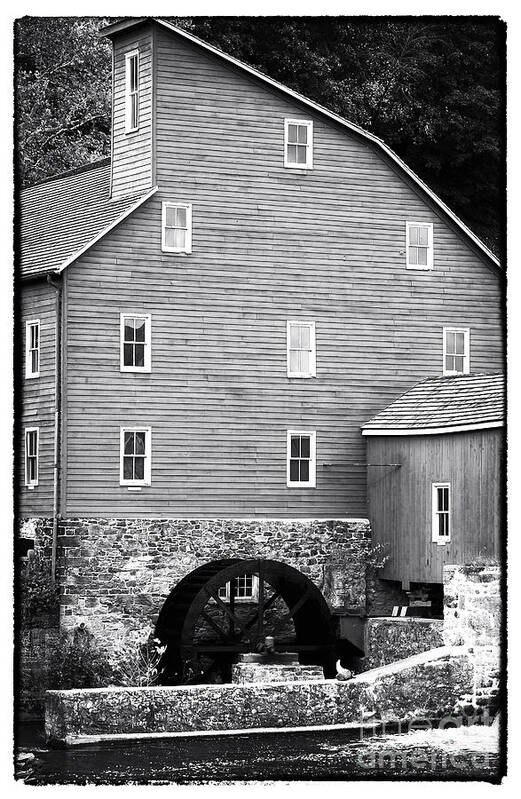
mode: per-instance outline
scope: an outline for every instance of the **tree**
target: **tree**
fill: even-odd
[[[18,177],[23,185],[31,184],[49,176],[110,154],[110,102],[111,68],[110,44],[96,36],[100,26],[105,20],[89,18],[48,18],[27,17],[17,21],[15,33],[16,77],[16,107],[17,165]]]

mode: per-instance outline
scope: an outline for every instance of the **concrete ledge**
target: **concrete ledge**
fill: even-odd
[[[125,737],[155,737],[159,735],[257,731],[269,729],[360,726],[367,722],[388,722],[416,718],[438,718],[451,713],[460,695],[472,689],[473,670],[464,647],[442,647],[361,674],[347,681],[326,680],[262,683],[163,687],[84,689],[47,692],[45,722],[47,739],[55,743],[68,744]]]

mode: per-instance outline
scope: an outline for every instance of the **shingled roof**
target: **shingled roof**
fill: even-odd
[[[429,378],[416,385],[362,426],[362,435],[413,435],[452,432],[468,429],[483,429],[502,426],[504,422],[504,376],[500,374],[473,374],[447,377]]]
[[[62,270],[146,200],[156,189],[149,190],[128,196],[110,199],[110,160],[107,159],[89,168],[65,174],[22,191],[20,201],[20,275],[25,278]]]

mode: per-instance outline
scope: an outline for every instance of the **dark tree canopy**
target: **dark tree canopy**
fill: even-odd
[[[414,18],[328,17],[198,17],[170,20],[379,136],[496,252],[501,241],[504,188],[504,25],[493,17],[418,17]],[[110,153],[110,46],[95,34],[108,18],[32,18],[21,19],[16,26],[16,49],[18,168],[22,182],[28,184]]]

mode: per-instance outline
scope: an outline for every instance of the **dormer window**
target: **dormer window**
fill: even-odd
[[[138,50],[134,50],[125,54],[125,132],[129,133],[138,129],[139,125],[139,54]]]
[[[313,122],[306,120],[285,119],[285,137],[284,166],[292,168],[309,169],[313,168]]]

